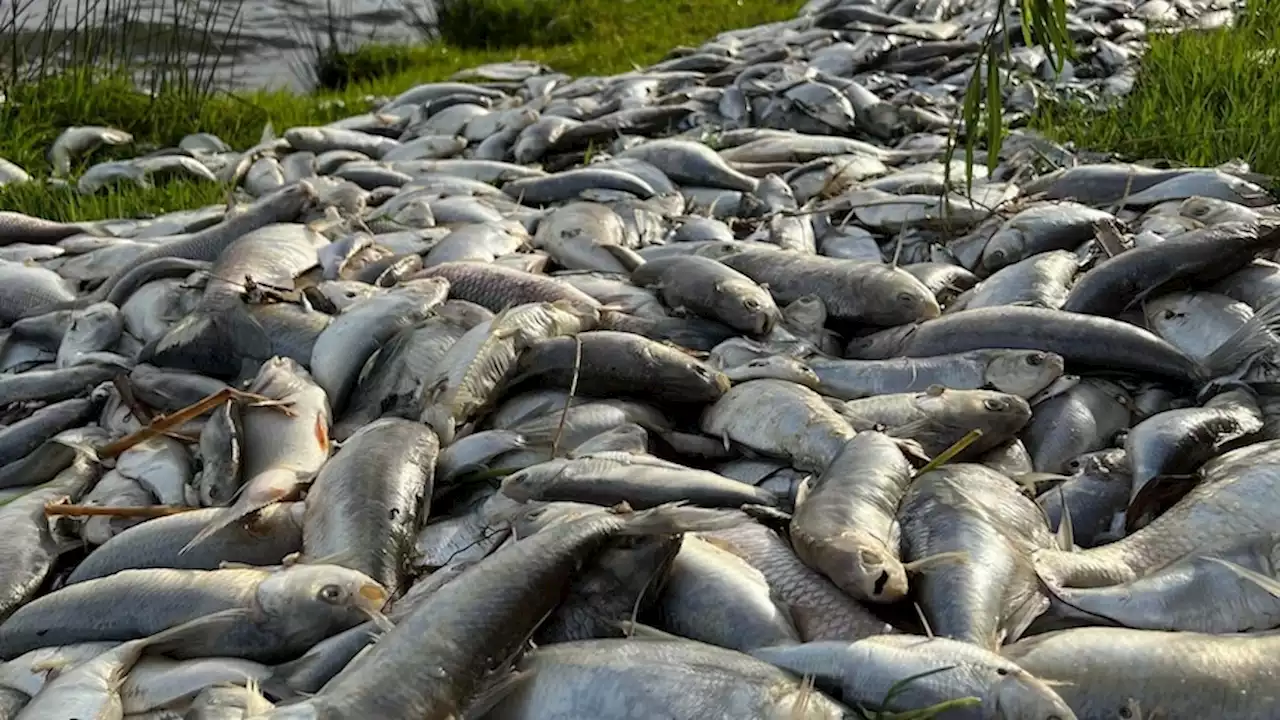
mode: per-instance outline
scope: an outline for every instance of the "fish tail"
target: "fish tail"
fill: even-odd
[[[266,332],[251,314],[247,306],[238,301],[217,307],[198,308],[177,323],[150,350],[150,361],[159,365],[192,370],[213,376],[233,375],[239,372],[243,359],[265,360],[272,356],[272,343]]]
[[[739,525],[749,520],[748,515],[736,510],[712,509],[689,506],[677,503],[669,503],[629,515],[621,532],[627,535],[659,535],[698,531],[707,531],[725,529]]]
[[[1255,314],[1204,360],[1203,364],[1209,378],[1219,378],[1232,375],[1241,370],[1241,366],[1264,354],[1280,349],[1280,306],[1280,299],[1275,299],[1257,310]]]

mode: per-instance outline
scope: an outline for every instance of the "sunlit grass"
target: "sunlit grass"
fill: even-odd
[[[1136,158],[1162,159],[1189,165],[1213,165],[1239,158],[1247,160],[1255,171],[1268,174],[1280,173],[1280,0],[1255,0],[1242,12],[1235,27],[1152,36],[1150,51],[1143,57],[1134,91],[1118,105],[1099,112],[1077,103],[1048,106],[1035,120],[1035,125],[1058,140],[1075,142],[1079,147],[1113,152]]]
[[[420,83],[447,79],[461,70],[488,63],[520,59],[536,61],[571,75],[609,75],[656,62],[678,47],[698,45],[722,32],[791,18],[803,3],[799,0],[468,0],[464,7],[446,2],[441,13],[441,39],[415,46],[370,46],[339,55],[351,72],[336,83],[342,88],[301,95],[281,90],[230,94],[193,83],[162,83],[153,94],[135,91],[122,62],[112,71],[78,69],[0,86],[10,101],[0,106],[0,155],[39,177],[50,171],[45,152],[64,127],[99,123],[127,130],[137,138],[134,145],[101,150],[87,161],[135,156],[149,149],[174,146],[185,134],[208,131],[240,150],[257,143],[268,120],[278,132],[293,126],[324,123],[371,109],[369,98],[395,95]],[[204,203],[224,192],[221,188],[165,185],[150,189],[129,189],[113,200],[72,198],[66,191],[39,187],[0,188],[0,208],[76,220],[154,212],[181,206],[188,201]]]

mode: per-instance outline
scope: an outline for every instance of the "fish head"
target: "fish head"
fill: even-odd
[[[780,313],[769,293],[750,281],[726,280],[714,284],[715,302],[722,316],[735,327],[747,329],[749,333],[755,336],[767,335],[780,320]]]
[[[361,572],[336,565],[322,564],[292,564],[274,572],[260,583],[255,597],[262,612],[288,628],[313,627],[318,624],[345,629],[360,623],[381,612],[389,598],[389,593],[381,584]]]
[[[994,699],[994,713],[990,716],[1002,720],[1076,720],[1076,715],[1070,707],[1052,688],[1026,671],[1011,665],[1001,664],[994,669],[999,679],[993,684],[990,699]]]
[[[888,293],[879,299],[877,315],[888,324],[907,322],[916,322],[938,318],[941,314],[941,307],[932,291],[913,275],[899,268],[891,269],[894,280]]]
[[[509,523],[516,539],[522,539],[552,526],[590,514],[605,511],[603,507],[586,503],[568,501],[530,502],[503,509],[504,516],[500,517],[495,513],[485,514],[492,521]],[[502,493],[494,496],[501,497]]]
[[[825,563],[833,582],[848,594],[874,602],[890,603],[905,597],[908,590],[908,581],[905,569],[900,561],[885,547],[884,542],[868,534],[856,530],[843,533],[828,544],[826,551],[834,554],[832,559],[843,558],[842,563]]]
[[[1154,330],[1156,334],[1166,338],[1176,335],[1195,320],[1196,314],[1193,307],[1195,296],[1190,293],[1171,293],[1154,297],[1143,305],[1148,326]]]
[[[665,365],[675,371],[671,373],[673,382],[689,387],[689,399],[696,401],[713,402],[718,399],[732,387],[732,383],[728,376],[722,372],[701,361],[691,357],[686,357],[682,367]]]
[[[790,381],[814,389],[818,387],[820,380],[816,373],[801,360],[783,355],[770,355],[726,368],[723,373],[732,382],[737,383],[756,379],[769,378]]]
[[[1049,386],[1062,375],[1065,369],[1065,360],[1060,354],[1031,350],[1008,350],[999,352],[988,364],[985,374],[985,381],[988,386],[1002,392],[1026,398],[1031,398]]]
[[[503,478],[500,488],[501,494],[518,502],[529,502],[540,498],[544,492],[553,486],[565,472],[570,470],[570,461],[562,459],[554,459],[547,462],[539,463],[517,471]]]
[[[1016,395],[994,391],[979,390],[964,392],[964,402],[968,404],[973,418],[973,427],[981,428],[988,437],[1008,437],[1018,432],[1030,421],[1032,414],[1030,404],[1023,398]],[[960,396],[960,392],[951,393]]]
[[[918,325],[913,323],[887,329],[859,337],[852,338],[847,345],[844,353],[846,358],[855,359],[877,359],[890,358],[902,355]]]
[[[1017,227],[1010,225],[1006,225],[995,232],[988,241],[982,252],[981,266],[988,274],[993,273],[1006,266],[1014,263],[1023,258],[1026,239],[1022,231]]]
[[[790,325],[808,331],[816,331],[822,329],[826,324],[828,313],[825,304],[818,295],[808,294],[800,297],[786,306],[782,311],[785,321]]]

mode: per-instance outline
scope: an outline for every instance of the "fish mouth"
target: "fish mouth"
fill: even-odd
[[[732,386],[732,382],[728,376],[722,372],[717,372],[716,375],[715,382],[718,389],[721,393],[728,392]]]
[[[387,591],[380,585],[376,583],[363,583],[356,592],[356,602],[364,612],[379,613],[386,603],[389,597]]]

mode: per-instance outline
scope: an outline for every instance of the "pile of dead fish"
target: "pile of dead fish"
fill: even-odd
[[[0,211],[0,719],[798,718],[925,717],[1033,720],[1280,718],[1280,263],[1280,212],[1245,167],[1172,169],[1090,161],[1025,132],[1012,135],[995,168],[967,189],[950,184],[943,161],[949,118],[993,9],[983,4],[901,0],[883,8],[860,2],[816,3],[794,21],[729,33],[650,68],[610,78],[567,78],[530,63],[485,66],[461,81],[421,85],[367,113],[324,127],[293,127],[240,154],[210,135],[188,136],[177,150],[90,167],[81,188],[181,169],[238,183],[231,206],[71,226]],[[1084,43],[1069,77],[1043,77],[1043,52],[1015,46],[1010,100],[1051,82],[1102,93],[1124,75],[1147,27],[1222,16],[1212,4],[1080,0],[1072,11],[1072,37]],[[62,174],[94,147],[131,141],[117,129],[70,128],[49,154]]]

